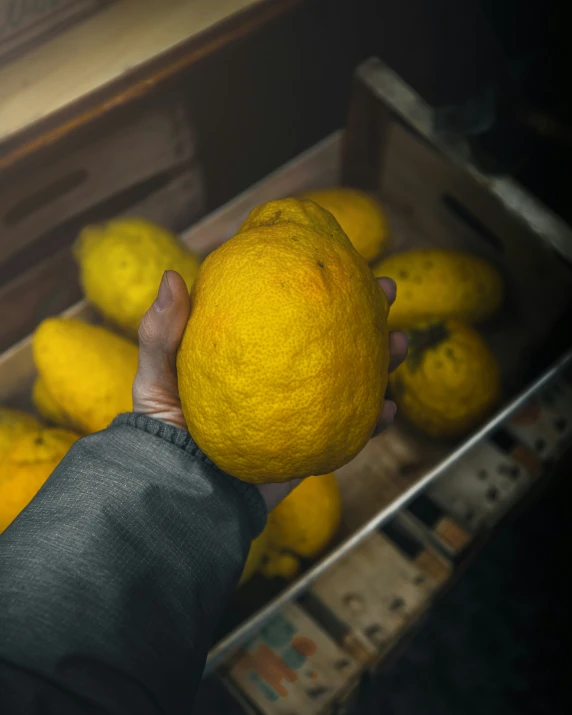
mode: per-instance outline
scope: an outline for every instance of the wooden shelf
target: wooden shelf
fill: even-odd
[[[196,41],[200,41],[225,28],[240,34],[242,24],[252,25],[260,15],[279,12],[293,2],[273,2],[266,0],[123,0],[117,1],[32,51],[0,68],[0,169],[5,168],[23,153],[27,153],[41,143],[56,138],[58,131],[64,132],[75,123],[87,121],[96,104],[96,113],[105,103],[115,105],[121,102],[121,97],[109,97],[121,87],[124,93],[127,81],[140,82],[134,92],[141,94],[147,86],[156,84],[157,78],[145,76],[145,70],[155,70],[161,64],[162,78],[190,63],[192,59],[177,56],[174,61],[173,54]],[[78,119],[80,108],[84,115]],[[89,107],[88,98],[94,98]],[[65,119],[70,127],[63,126]]]

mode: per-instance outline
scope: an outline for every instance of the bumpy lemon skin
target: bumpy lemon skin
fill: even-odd
[[[436,345],[428,348],[420,355],[415,355],[411,348],[408,358],[390,377],[391,396],[396,400],[400,413],[427,435],[437,438],[451,438],[464,436],[480,424],[498,402],[501,392],[501,380],[498,362],[482,336],[472,327],[461,322],[452,320],[444,323],[448,336]]]
[[[79,436],[68,430],[43,428],[33,430],[15,440],[0,464],[0,534],[13,521],[30,502]]]
[[[129,217],[115,219],[104,224],[88,226],[84,228],[74,246],[74,254],[79,264],[81,285],[88,300],[97,307],[104,316],[121,328],[130,338],[136,336],[142,318],[155,299],[162,276],[165,270],[175,270],[181,274],[190,290],[199,268],[199,260],[176,235],[162,227],[144,219]]]
[[[32,415],[18,409],[0,406],[0,463],[6,453],[11,449],[13,442],[29,432],[39,430],[41,426],[40,422]]]
[[[452,319],[456,319],[473,324],[484,321],[493,315],[501,307],[504,296],[504,285],[502,277],[496,268],[479,257],[465,253],[438,249],[418,249],[392,255],[375,265],[372,270],[377,277],[385,276],[393,279],[397,286],[397,296],[389,316],[389,326],[391,330],[407,330],[421,323]]]
[[[137,346],[126,339],[100,326],[88,324],[76,319],[58,318],[48,318],[39,325],[33,337],[33,356],[39,375],[52,400],[69,419],[70,426],[85,435],[106,428],[119,413],[132,411],[132,387],[137,369],[138,357]]]
[[[225,472],[252,483],[276,482],[331,472],[351,460],[362,449],[371,436],[383,404],[389,360],[386,298],[365,261],[357,253],[335,219],[312,201],[287,199],[266,204],[253,211],[236,235],[206,258],[191,291],[192,311],[177,357],[180,396],[187,426],[198,446]]]
[[[270,546],[275,550],[293,552],[305,558],[312,558],[320,554],[328,545],[340,526],[342,514],[342,506],[340,493],[335,473],[318,476],[312,476],[305,479],[271,512],[268,519],[267,534]]]

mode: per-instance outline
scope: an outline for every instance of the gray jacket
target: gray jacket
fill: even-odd
[[[260,533],[266,522],[266,508],[258,490],[221,472],[199,449],[187,432],[132,412],[118,417],[108,429],[81,439],[71,449],[32,502],[0,537],[0,712],[6,715],[68,715],[81,713],[114,715],[189,714],[215,626],[238,581],[252,540]]]

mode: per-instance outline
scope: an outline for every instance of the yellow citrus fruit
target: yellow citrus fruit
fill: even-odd
[[[487,319],[499,309],[503,300],[504,288],[502,277],[495,267],[479,257],[460,252],[437,249],[417,249],[389,256],[373,267],[374,275],[391,277],[397,283],[397,296],[389,315],[389,328],[405,330],[422,322],[430,322],[451,319],[457,319],[473,324]]]
[[[12,446],[13,442],[23,435],[33,430],[39,430],[41,426],[39,421],[33,416],[21,410],[0,406],[0,464],[6,454]]]
[[[500,371],[496,358],[480,334],[471,326],[452,320],[410,331],[410,343],[408,359],[389,377],[392,394],[402,414],[413,424],[429,435],[435,437],[456,437],[464,435],[477,426],[491,410],[500,397]]]
[[[48,428],[44,429],[33,429],[16,440],[5,455],[0,465],[0,533],[4,530],[29,503],[79,436],[71,431]]]
[[[69,419],[71,426],[83,433],[90,433],[106,428],[118,413],[132,411],[132,387],[137,368],[138,354],[136,345],[100,326],[88,324],[76,319],[50,318],[41,323],[33,336],[33,354],[38,373],[52,401]]]
[[[238,586],[240,587],[250,579],[257,571],[267,551],[268,545],[267,533],[265,528],[257,538],[253,540],[247,558]]]
[[[137,218],[120,218],[101,225],[89,226],[83,229],[74,247],[74,253],[79,264],[81,283],[86,296],[107,318],[115,323],[131,336],[135,336],[142,318],[155,299],[164,270],[173,269],[181,274],[190,290],[199,268],[199,260],[175,234],[151,222]]]
[[[192,311],[178,354],[177,366],[182,407],[190,433],[201,449],[224,471],[248,482],[281,482],[297,477],[330,472],[351,460],[369,441],[383,404],[388,368],[387,302],[369,267],[357,253],[333,217],[313,202],[287,199],[271,202],[254,210],[236,235],[207,257],[191,292]]]
[[[269,515],[266,529],[268,542],[268,553],[260,568],[261,572],[268,577],[279,576],[287,579],[297,573],[299,565],[299,557],[310,559],[316,557],[328,546],[338,529],[340,524],[342,511],[340,494],[335,474],[327,474],[320,476],[311,476],[301,482]]]
[[[69,417],[51,395],[48,390],[43,379],[38,376],[34,382],[32,393],[32,400],[39,414],[48,422],[61,427],[67,427],[71,426],[71,421]]]
[[[269,550],[266,554],[259,568],[261,574],[269,579],[276,578],[281,578],[285,580],[289,580],[297,576],[300,570],[300,559],[292,553]]]
[[[371,261],[379,257],[388,244],[389,238],[389,230],[387,218],[379,202],[367,193],[352,188],[333,187],[304,193],[303,198],[311,199],[330,212],[336,219],[356,249],[366,261]]]

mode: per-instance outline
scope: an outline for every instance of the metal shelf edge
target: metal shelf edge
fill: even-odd
[[[536,394],[553,382],[566,368],[572,365],[572,351],[571,349],[505,406],[479,430],[462,443],[415,484],[366,523],[357,531],[263,608],[220,641],[210,650],[203,675],[204,678],[213,673],[232,649],[241,645],[259,628],[265,624],[279,609],[302,593],[327,570],[348,554],[370,535],[386,523],[420,494],[433,482],[477,444],[512,416]]]

